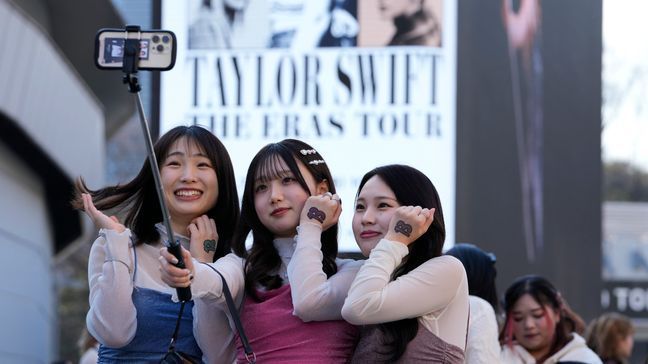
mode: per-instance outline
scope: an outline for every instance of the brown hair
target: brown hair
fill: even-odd
[[[627,358],[621,357],[618,352],[619,343],[630,335],[634,334],[634,329],[629,318],[619,313],[612,312],[606,313],[592,320],[587,328],[585,336],[588,347],[589,347],[600,356],[602,360],[616,360],[625,364]]]

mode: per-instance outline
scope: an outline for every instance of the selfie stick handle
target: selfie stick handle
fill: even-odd
[[[182,269],[186,268],[182,257],[180,243],[175,240],[173,231],[171,226],[169,212],[164,198],[164,194],[157,160],[153,149],[153,145],[148,125],[139,92],[141,88],[135,75],[137,71],[137,63],[139,52],[139,39],[126,39],[124,47],[123,69],[124,73],[124,83],[128,84],[130,92],[135,94],[139,117],[146,143],[147,152],[161,210],[168,237],[168,251],[176,257],[178,262],[175,266]],[[183,302],[191,300],[191,292],[190,287],[180,287],[176,288],[179,301]],[[139,26],[130,26],[126,27],[126,32],[139,32]]]

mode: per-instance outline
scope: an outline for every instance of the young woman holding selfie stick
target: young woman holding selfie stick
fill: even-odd
[[[126,184],[106,187],[98,190],[90,190],[81,178],[77,184],[77,195],[73,205],[83,209],[101,231],[90,252],[88,274],[90,289],[90,308],[86,320],[89,331],[101,344],[99,351],[100,362],[146,361],[160,361],[167,351],[178,316],[179,304],[170,300],[176,290],[162,282],[159,270],[159,250],[165,248],[166,231],[149,163],[146,160],[138,175]],[[206,129],[196,126],[179,126],[167,132],[155,143],[154,152],[158,159],[165,200],[169,210],[173,232],[185,248],[208,250],[210,254],[220,257],[228,252],[233,233],[233,227],[240,214],[233,170],[228,153],[220,141]],[[209,330],[198,331],[191,309],[193,302],[188,302],[188,309],[184,309],[175,348],[196,362],[202,359],[201,347],[207,356],[231,352],[233,336],[229,330],[218,330],[228,327],[226,316],[213,315]],[[101,211],[124,213],[123,223],[117,218]]]

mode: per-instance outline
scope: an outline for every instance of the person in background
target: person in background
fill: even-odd
[[[441,255],[445,237],[445,228],[440,198],[432,182],[420,170],[404,165],[388,165],[373,169],[362,177],[357,194],[352,224],[354,235],[362,253],[368,258],[357,274],[342,308],[342,316],[353,325],[365,325],[351,363],[395,362],[400,363],[463,363],[469,313],[468,282],[463,265],[455,257]]]
[[[553,364],[561,362],[571,362],[593,364],[601,364],[599,357],[586,345],[585,340],[579,335],[584,331],[585,327],[583,320],[570,309],[560,294],[552,284],[544,278],[536,275],[529,275],[517,278],[506,291],[504,300],[505,320],[505,325],[500,335],[502,347],[501,363],[512,364]]]
[[[632,323],[629,318],[621,314],[612,312],[603,314],[591,321],[587,328],[585,336],[587,344],[592,350],[598,354],[605,364],[627,364],[630,357],[631,357],[634,344],[634,329]]]
[[[158,259],[168,237],[150,165],[147,159],[137,176],[125,184],[90,190],[81,177],[77,182],[77,195],[72,205],[85,211],[99,229],[99,236],[92,246],[89,259],[88,278],[90,289],[90,307],[86,319],[88,330],[101,343],[98,354],[100,362],[159,362],[166,354],[180,311],[180,304],[171,300],[175,290],[162,281]],[[238,199],[232,164],[224,146],[210,131],[198,126],[177,126],[161,136],[153,148],[159,164],[161,181],[174,235],[186,249],[209,251],[217,259],[229,251],[235,223],[239,215]],[[212,363],[234,354],[233,335],[228,329],[227,317],[223,313],[214,314],[201,332],[193,319],[193,301],[189,301],[181,317],[178,336],[175,346],[178,351],[195,361],[204,359]],[[116,216],[109,216],[99,210],[125,212],[124,224]]]
[[[445,253],[448,255],[453,256],[461,261],[465,268],[468,280],[470,311],[468,334],[466,349],[466,364],[491,363],[498,363],[500,355],[500,347],[498,339],[499,330],[497,316],[500,310],[495,280],[497,273],[495,266],[496,260],[494,254],[485,252],[475,245],[464,243],[457,243]]]

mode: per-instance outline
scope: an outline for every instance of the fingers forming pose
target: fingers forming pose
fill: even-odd
[[[113,215],[109,217],[97,209],[94,204],[92,200],[92,196],[87,193],[82,193],[81,196],[82,196],[83,204],[84,211],[98,229],[105,229],[114,230],[119,233],[123,232],[126,229],[124,225],[120,223],[117,217]]]

